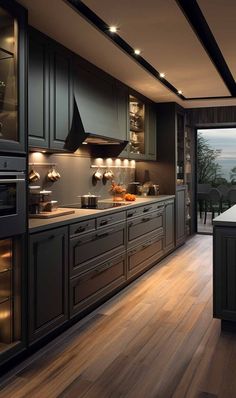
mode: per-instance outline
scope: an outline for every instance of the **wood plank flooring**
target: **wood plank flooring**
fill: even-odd
[[[228,333],[221,333],[219,320],[212,319],[212,237],[197,235],[191,239],[183,246],[120,293],[26,361],[1,382],[0,398],[116,398],[120,397],[139,398],[208,398],[236,398],[236,335]]]

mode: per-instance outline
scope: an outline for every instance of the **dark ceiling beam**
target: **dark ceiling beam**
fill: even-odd
[[[227,64],[215,39],[200,8],[196,0],[175,0],[186,17],[188,21],[192,27],[195,33],[201,42],[206,51],[224,82],[232,96],[235,97],[236,95],[236,86],[235,81]]]
[[[183,100],[187,99],[183,95],[178,93],[178,89],[172,85],[169,81],[164,78],[160,78],[160,73],[147,61],[141,56],[134,53],[134,49],[124,40],[116,33],[109,32],[109,26],[97,15],[88,7],[80,0],[67,0],[67,3],[71,5],[77,12],[85,18],[91,23],[100,31],[107,36],[111,40],[137,63],[141,66],[155,78],[160,82],[167,88],[176,95]]]

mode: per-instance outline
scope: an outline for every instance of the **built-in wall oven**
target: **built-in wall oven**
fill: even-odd
[[[0,157],[0,365],[22,348],[24,344],[23,340],[23,324],[22,320],[23,314],[23,302],[22,298],[25,263],[26,256],[25,251],[26,216],[26,185],[25,174],[26,162],[24,158],[12,157]]]

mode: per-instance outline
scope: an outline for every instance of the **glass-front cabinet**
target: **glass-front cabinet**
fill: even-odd
[[[129,109],[130,131],[130,154],[145,155],[145,147],[146,143],[145,134],[145,104],[139,99],[131,95],[129,97]]]
[[[26,19],[24,9],[19,5],[14,6],[5,1],[4,8],[1,6],[2,2],[0,2],[0,150],[10,152],[25,152],[25,109],[24,105],[25,101],[25,56],[25,31],[24,27]]]
[[[22,315],[21,310],[21,263],[22,259],[21,250],[22,239],[17,238],[0,239],[0,354],[2,354],[20,343],[22,339],[21,320]]]

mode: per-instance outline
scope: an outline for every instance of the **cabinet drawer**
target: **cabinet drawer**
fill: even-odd
[[[94,230],[95,230],[95,219],[93,219],[89,220],[83,221],[70,225],[69,230],[70,237],[72,237],[72,236],[88,232]]]
[[[150,239],[137,247],[131,249],[128,253],[127,275],[129,279],[130,278],[135,275],[139,273],[152,265],[161,258],[164,252],[164,240],[163,236],[155,236]]]
[[[70,315],[71,317],[95,303],[112,291],[122,285],[126,279],[126,255],[122,254],[100,264],[89,271],[75,278],[70,281]]]
[[[127,219],[128,219],[139,216],[143,214],[145,214],[154,211],[156,208],[155,203],[145,206],[135,207],[132,209],[127,210]]]
[[[99,228],[107,226],[114,223],[125,221],[126,217],[125,216],[125,212],[121,212],[117,213],[113,213],[108,215],[102,216],[97,218],[97,227],[99,230]]]
[[[125,250],[126,240],[126,236],[125,223],[108,228],[105,228],[101,231],[93,232],[77,238],[70,239],[70,276],[74,276],[78,275],[78,273],[86,271],[91,267],[95,265],[99,262],[105,259],[104,256],[113,256]]]
[[[128,244],[131,245],[137,244],[139,240],[143,240],[143,236],[146,234],[156,230],[160,228],[163,228],[164,222],[163,218],[164,216],[164,206],[163,209],[157,210],[156,211],[135,219],[131,221],[129,221],[127,226],[128,230]]]

